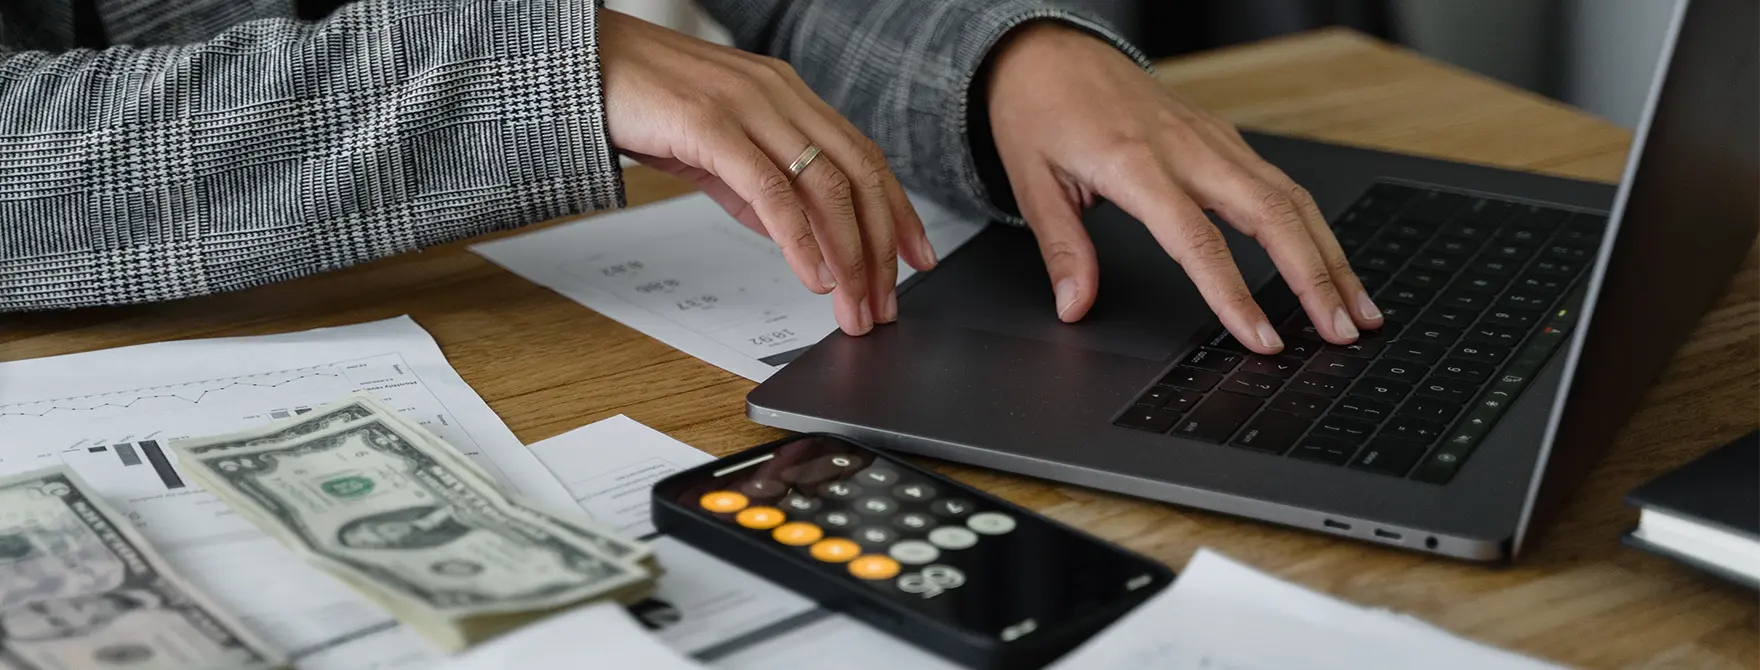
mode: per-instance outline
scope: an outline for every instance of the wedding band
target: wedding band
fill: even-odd
[[[806,148],[788,167],[786,171],[791,182],[795,180],[820,154],[821,150],[817,145],[809,144]]]

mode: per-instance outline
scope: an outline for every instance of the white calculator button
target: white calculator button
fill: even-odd
[[[951,589],[960,587],[965,583],[966,579],[963,573],[956,568],[945,565],[931,565],[924,568],[921,573],[926,581],[935,586],[945,589]]]
[[[1016,521],[1010,516],[997,512],[982,512],[972,516],[967,522],[967,526],[973,530],[986,535],[1002,535],[1010,532],[1016,528]]]
[[[959,550],[968,548],[976,544],[978,537],[974,532],[958,526],[944,526],[930,531],[928,535],[928,541],[939,548],[951,550]]]
[[[899,577],[896,583],[900,590],[910,594],[922,594],[934,588],[921,573],[913,572]]]
[[[908,565],[920,565],[932,562],[940,557],[940,552],[935,546],[920,540],[906,540],[893,545],[888,550],[889,555],[900,563]]]
[[[837,528],[843,528],[851,526],[855,522],[855,518],[849,513],[841,511],[833,511],[821,515],[818,520],[821,526]]]

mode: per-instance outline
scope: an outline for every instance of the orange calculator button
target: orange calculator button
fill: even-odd
[[[765,530],[777,527],[785,521],[785,514],[777,508],[764,506],[746,508],[737,514],[736,521],[742,526],[756,530]]]
[[[849,563],[848,569],[851,574],[858,578],[866,580],[880,580],[889,579],[897,575],[900,570],[900,565],[896,560],[883,555],[871,554],[859,557]]]
[[[699,502],[701,507],[708,511],[716,513],[733,513],[745,508],[748,504],[748,498],[742,494],[730,491],[713,491],[702,496]]]
[[[829,538],[817,542],[810,547],[810,552],[813,557],[824,562],[839,563],[849,561],[858,556],[861,552],[859,545],[849,539],[841,538]]]
[[[786,523],[776,528],[772,533],[775,540],[786,545],[795,546],[804,546],[812,544],[822,539],[824,534],[821,528],[811,523],[798,521]]]

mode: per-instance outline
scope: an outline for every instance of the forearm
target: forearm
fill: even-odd
[[[620,173],[605,130],[593,4],[565,0],[522,2],[368,0],[344,7],[325,22],[261,21],[238,25],[204,44],[57,53],[0,50],[0,211],[0,311],[141,302],[236,289],[344,266],[490,231],[623,204]]]
[[[1085,13],[1053,0],[818,0],[814,2],[783,2],[779,0],[715,0],[703,3],[732,30],[741,47],[788,59],[805,81],[885,150],[892,168],[907,186],[967,212],[997,218],[1019,220],[988,136],[988,124],[982,113],[982,92],[975,84],[995,46],[1016,27],[1035,20],[1055,20],[1093,32],[1147,66],[1146,60],[1115,31]]]

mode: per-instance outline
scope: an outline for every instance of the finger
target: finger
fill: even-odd
[[[1233,226],[1257,240],[1264,248],[1324,339],[1337,344],[1347,344],[1356,340],[1359,332],[1341,297],[1297,207],[1286,195],[1220,154],[1212,152],[1208,157],[1196,157],[1205,168],[1185,174],[1188,186],[1202,205],[1218,213]]]
[[[734,126],[710,131],[704,143],[705,151],[696,167],[717,177],[755,212],[764,229],[781,250],[786,261],[802,283],[811,291],[821,294],[829,292],[836,286],[835,279],[821,270],[826,263],[807,216],[788,179],[768,156]],[[724,209],[733,203],[722,202]]]
[[[899,228],[898,213],[887,191],[888,182],[896,183],[882,153],[864,137],[846,132],[841,118],[831,111],[821,112],[803,101],[794,100],[795,121],[799,128],[824,150],[818,161],[828,161],[849,178],[853,186],[854,204],[869,272],[869,304],[879,323],[896,322],[898,309],[896,296],[899,250],[895,235]],[[906,203],[906,210],[915,221],[915,214]],[[921,232],[921,222],[914,224]]]
[[[839,325],[848,334],[858,336],[871,331],[876,312],[869,303],[869,263],[853,200],[853,185],[832,161],[822,155],[796,176],[790,187],[805,205],[813,237],[817,238],[828,272],[835,278],[834,307]],[[775,166],[789,166],[811,142],[772,106],[767,113],[747,113],[743,122],[746,130]]]
[[[1316,246],[1338,292],[1348,306],[1359,328],[1370,329],[1380,328],[1384,322],[1381,312],[1360,279],[1350,266],[1348,258],[1340,245],[1321,211],[1309,192],[1291,179],[1282,171],[1249,151],[1249,156],[1243,158],[1241,163],[1260,176],[1262,180],[1285,194],[1301,213],[1303,222]]]
[[[1036,238],[1052,284],[1058,318],[1068,324],[1081,320],[1091,308],[1097,296],[1098,282],[1098,259],[1091,240],[1081,221],[1081,205],[1072,201],[1048,165],[1039,164],[1010,171],[1013,190],[1022,212]]]
[[[1144,149],[1115,156],[1112,168],[1097,181],[1096,190],[1145,224],[1157,241],[1175,261],[1179,262],[1217,316],[1235,338],[1257,352],[1269,354],[1280,352],[1284,343],[1251,295],[1220,232],[1151,153]]]

